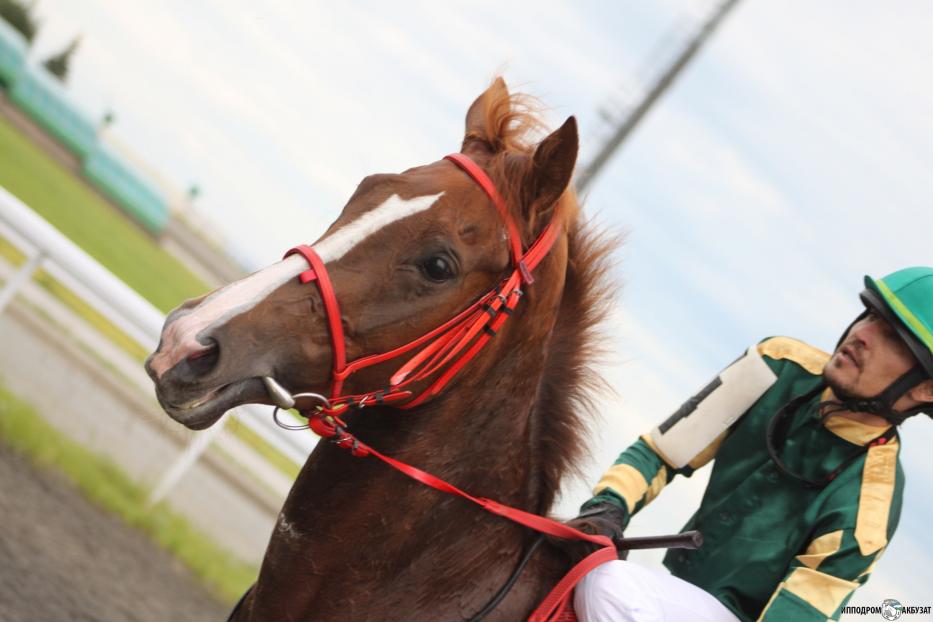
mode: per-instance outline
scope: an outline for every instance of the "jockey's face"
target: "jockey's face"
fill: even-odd
[[[865,317],[855,323],[827,363],[823,371],[824,378],[837,395],[843,395],[859,398],[874,398],[901,376],[917,364],[916,359],[891,325],[874,312],[869,312]]]

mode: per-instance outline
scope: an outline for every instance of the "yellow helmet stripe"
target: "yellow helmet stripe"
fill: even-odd
[[[906,323],[928,348],[933,349],[933,334],[910,310],[882,280],[875,280],[874,282],[885,299],[897,313],[900,318]]]

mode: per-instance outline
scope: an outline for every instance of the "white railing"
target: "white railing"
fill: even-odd
[[[157,346],[165,315],[85,252],[6,189],[0,186],[0,235],[27,255],[26,261],[0,291],[0,313],[40,267],[92,306],[107,319],[144,347],[151,350]],[[239,421],[290,460],[301,466],[316,443],[316,438],[310,434],[290,434],[274,425],[267,408],[247,405],[234,410]],[[227,415],[209,431],[196,435],[179,458],[166,469],[153,491],[152,500],[157,501],[164,497],[207,448],[227,420]]]

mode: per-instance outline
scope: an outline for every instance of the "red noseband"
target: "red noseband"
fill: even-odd
[[[497,286],[447,322],[415,340],[388,352],[366,356],[347,363],[344,337],[339,306],[334,289],[322,260],[310,246],[302,245],[290,249],[285,255],[301,254],[309,264],[309,269],[300,274],[301,283],[315,282],[324,303],[331,339],[333,358],[330,410],[335,414],[348,405],[361,407],[369,404],[395,403],[398,408],[407,409],[415,407],[439,393],[450,381],[496,334],[514,310],[522,294],[521,286],[533,283],[532,271],[549,252],[557,238],[560,228],[553,218],[526,252],[522,251],[521,236],[504,200],[487,174],[468,157],[458,153],[443,158],[454,163],[475,181],[494,204],[506,226],[513,269]],[[420,347],[422,348],[393,374],[384,389],[353,395],[341,395],[344,381],[355,372],[411,352]],[[408,387],[413,383],[436,376],[429,387],[415,397]]]

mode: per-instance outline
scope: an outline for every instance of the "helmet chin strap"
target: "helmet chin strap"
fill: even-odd
[[[819,407],[824,419],[835,413],[842,411],[862,412],[876,415],[882,417],[895,426],[899,425],[911,416],[931,409],[931,404],[925,404],[902,411],[894,411],[894,405],[900,397],[912,388],[927,379],[927,374],[920,365],[916,365],[896,380],[877,396],[869,398],[860,398],[849,394],[841,390],[833,389],[838,399],[821,402]]]

